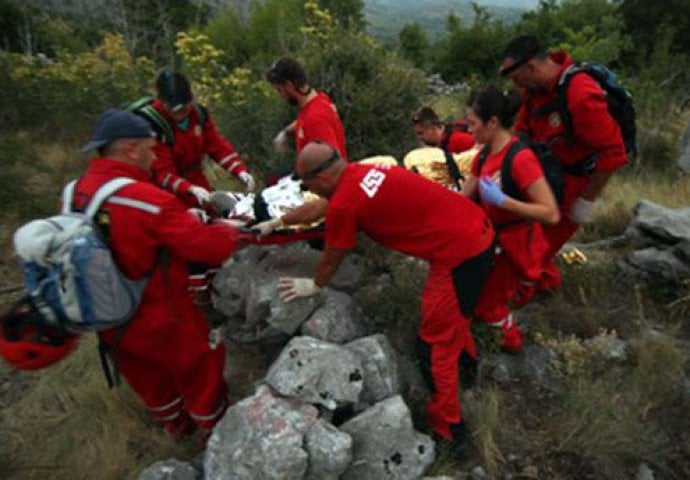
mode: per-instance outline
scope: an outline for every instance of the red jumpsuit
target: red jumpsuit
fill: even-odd
[[[440,145],[445,150],[452,153],[460,153],[472,149],[476,142],[474,135],[460,130],[444,131]]]
[[[344,130],[335,105],[325,93],[319,91],[308,103],[301,107],[296,120],[295,129],[295,143],[298,156],[305,145],[313,141],[321,141],[336,149],[344,160],[347,160],[346,140]]]
[[[209,345],[209,327],[203,315],[195,306],[187,292],[187,261],[198,261],[217,266],[226,260],[236,248],[237,230],[225,224],[205,225],[189,213],[178,199],[152,184],[149,174],[130,164],[105,158],[93,159],[84,176],[79,180],[75,194],[74,208],[83,209],[95,191],[108,180],[117,177],[128,177],[139,181],[121,189],[105,203],[101,210],[109,215],[107,240],[120,269],[128,278],[142,278],[156,266],[144,291],[140,306],[131,320],[124,326],[100,332],[99,336],[113,351],[116,367],[156,419],[172,434],[183,434],[195,425],[210,430],[220,418],[226,406],[225,396],[227,387],[222,375],[226,351],[222,344],[214,348]]]
[[[483,208],[497,230],[500,252],[495,258],[494,265],[485,284],[475,312],[477,317],[490,324],[494,324],[503,320],[509,315],[510,311],[507,305],[516,295],[522,282],[533,282],[540,278],[549,246],[540,223],[523,218],[501,208],[482,203]],[[512,159],[511,178],[521,193],[523,198],[527,198],[526,190],[536,181],[545,177],[538,160],[530,149],[523,149]],[[477,178],[488,176],[501,185],[501,170],[507,150],[518,138],[514,137],[497,153],[488,155],[479,172],[479,155],[475,158],[472,168],[472,174]]]
[[[619,125],[609,113],[604,92],[592,78],[585,73],[576,74],[570,83],[567,93],[568,108],[572,118],[574,143],[569,143],[564,135],[565,127],[557,110],[545,116],[535,114],[536,109],[553,103],[556,99],[556,86],[561,73],[546,92],[527,92],[522,104],[515,127],[516,131],[526,133],[533,141],[548,143],[556,157],[566,166],[575,165],[594,154],[599,154],[595,169],[602,172],[612,172],[627,163],[627,157]],[[560,283],[560,274],[552,258],[578,229],[578,224],[572,221],[568,214],[574,202],[588,185],[589,177],[564,173],[564,199],[559,206],[561,213],[561,220],[557,225],[544,227],[544,232],[549,244],[547,255],[547,265],[540,280],[540,288],[554,288]],[[551,59],[562,67],[561,72],[572,64],[572,59],[563,51],[551,53]]]
[[[345,169],[329,202],[326,217],[325,244],[334,249],[349,250],[355,247],[357,231],[361,231],[388,248],[429,261],[430,269],[422,297],[422,316],[419,334],[422,340],[430,346],[430,372],[433,394],[427,408],[428,423],[443,438],[452,440],[452,426],[461,422],[461,411],[458,396],[458,361],[463,350],[475,358],[476,350],[469,328],[469,321],[491,262],[494,233],[489,221],[477,205],[440,185],[399,167],[384,168],[368,165],[348,164]]]
[[[173,120],[169,118],[160,100],[155,100],[153,106],[163,117],[168,119],[174,130],[174,141],[172,148],[162,141],[157,142],[155,152],[157,157],[152,166],[156,181],[160,186],[180,196],[189,207],[197,206],[194,196],[185,195],[192,185],[197,185],[209,190],[213,189],[204,175],[202,161],[206,154],[228,172],[236,176],[247,170],[233,146],[224,138],[218,132],[213,118],[208,113],[203,123],[197,108],[192,107],[186,121],[181,124],[175,124]]]

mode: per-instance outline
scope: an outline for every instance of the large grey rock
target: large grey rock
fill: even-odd
[[[409,410],[400,396],[394,396],[377,404],[340,426],[341,430],[350,434],[354,441],[353,461],[341,477],[345,480],[420,479],[435,460],[434,443],[430,437],[415,431],[412,425]]]
[[[228,317],[224,330],[228,338],[245,343],[259,342],[273,344],[282,344],[297,332],[304,321],[322,304],[324,299],[321,294],[287,303],[279,298],[277,284],[281,275],[275,272],[268,273],[259,271],[250,276],[244,277],[227,276],[214,282],[215,287],[219,292],[219,298],[213,304],[219,311]]]
[[[229,338],[245,343],[254,342],[281,344],[297,332],[301,325],[324,302],[324,296],[320,294],[306,299],[298,299],[288,304],[279,299],[277,287],[278,279],[285,276],[292,277],[313,277],[321,252],[312,249],[303,241],[282,246],[260,247],[251,247],[243,250],[239,253],[218,272],[213,283],[216,292],[213,296],[214,308],[228,319],[226,333]],[[331,286],[348,290],[355,290],[361,283],[364,271],[362,258],[352,254],[347,257],[331,282]]]
[[[201,478],[201,473],[195,469],[192,465],[187,462],[183,462],[173,458],[166,460],[157,462],[146,468],[140,475],[138,480],[196,480]]]
[[[635,480],[654,480],[655,478],[654,473],[645,463],[641,463],[638,468],[636,475]]]
[[[517,378],[529,381],[546,389],[551,390],[557,389],[558,385],[550,367],[551,363],[556,357],[553,351],[539,344],[527,345],[519,354],[510,354],[500,353],[489,358],[483,363],[482,367],[485,371],[489,372],[489,376],[497,381],[502,382]]]
[[[340,405],[357,402],[363,387],[363,366],[359,356],[344,347],[304,336],[293,338],[285,347],[266,375],[266,382],[283,395],[299,399],[303,401],[322,405],[331,411]]]
[[[641,200],[634,208],[635,217],[630,225],[645,234],[654,236],[660,241],[673,244],[683,240],[690,240],[690,207],[680,208],[676,209],[668,208],[647,200]]]
[[[626,274],[644,279],[659,280],[670,282],[681,282],[690,277],[690,263],[683,262],[679,257],[675,255],[671,249],[666,250],[652,247],[629,252],[618,264]]]
[[[384,399],[401,393],[401,385],[396,352],[392,348],[385,335],[378,334],[347,343],[345,347],[359,356],[363,363],[364,386],[360,398],[360,402],[376,403]]]
[[[363,336],[364,330],[361,324],[362,314],[361,309],[347,293],[329,289],[324,289],[325,299],[323,305],[316,309],[306,322],[302,324],[301,331],[302,335],[310,336],[325,341],[336,343],[345,343]]]
[[[284,245],[268,247],[265,255],[260,261],[257,266],[260,271],[271,272],[277,272],[286,276],[302,276],[313,277],[315,273],[322,252],[311,248],[304,242],[296,242]],[[363,279],[365,260],[358,255],[350,254],[344,259],[335,275],[328,284],[335,289],[351,292],[355,291],[361,284]]]
[[[338,480],[352,460],[352,438],[346,433],[341,431],[326,421],[319,419],[315,425],[307,432],[305,439],[305,448],[309,456],[307,473],[304,480]]]
[[[215,428],[208,442],[204,460],[205,480],[224,480],[228,479],[247,480],[262,479],[301,480],[307,471],[308,455],[304,448],[304,437],[317,421],[318,412],[315,407],[293,399],[286,399],[279,396],[268,386],[263,385],[259,387],[254,395],[243,400],[228,409],[227,413]]]

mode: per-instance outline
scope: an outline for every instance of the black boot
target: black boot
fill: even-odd
[[[459,360],[459,375],[460,385],[462,389],[471,389],[477,385],[478,373],[478,367],[479,361],[477,357],[473,357],[463,350]]]
[[[453,453],[459,455],[464,455],[469,450],[471,443],[471,436],[463,419],[458,423],[450,424],[450,428],[453,438],[451,442]]]

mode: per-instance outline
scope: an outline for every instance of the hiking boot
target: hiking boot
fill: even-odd
[[[182,412],[175,419],[163,422],[164,430],[167,436],[177,441],[181,441],[191,437],[197,429],[197,426],[190,416],[186,412]]]
[[[530,302],[537,292],[536,285],[534,282],[522,282],[519,287],[513,299],[514,303],[519,306],[524,306]]]
[[[229,192],[213,191],[210,196],[210,205],[213,209],[216,216],[222,218],[228,218],[238,201],[238,197]]]
[[[466,454],[471,445],[471,437],[463,419],[459,423],[451,424],[450,428],[453,438],[451,442],[450,442],[453,453],[460,456]]]
[[[462,351],[459,362],[459,375],[460,385],[462,389],[471,389],[477,385],[478,373],[478,366],[479,362],[477,358],[473,357],[464,350]]]
[[[500,321],[488,324],[489,327],[501,329],[501,348],[508,353],[517,353],[521,351],[523,347],[524,338],[524,334],[513,314],[512,313]]]

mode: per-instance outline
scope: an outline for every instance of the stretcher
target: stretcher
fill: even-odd
[[[449,188],[457,188],[454,181],[450,175],[446,161],[446,155],[441,148],[433,147],[422,147],[410,151],[403,159],[403,164],[405,168],[416,172],[427,179],[441,184]],[[456,165],[460,173],[466,178],[471,172],[471,166],[474,159],[480,150],[475,147],[459,154],[451,154]]]
[[[324,220],[322,219],[307,225],[295,225],[275,230],[269,235],[262,236],[250,228],[253,224],[273,218],[279,218],[286,213],[318,197],[310,192],[302,190],[300,182],[289,175],[279,179],[276,184],[261,191],[258,195],[230,192],[215,191],[211,197],[211,215],[235,221],[240,226],[241,238],[244,243],[259,245],[267,245],[282,244],[307,240],[318,240],[324,238],[325,230]],[[399,165],[393,156],[374,156],[361,160],[360,163],[384,166]]]
[[[213,218],[222,218],[231,221],[237,225],[240,231],[241,239],[244,243],[259,245],[268,245],[289,243],[298,241],[318,239],[323,238],[325,229],[323,219],[308,225],[294,225],[276,230],[269,235],[261,236],[257,231],[250,229],[254,224],[274,218],[279,218],[288,212],[297,208],[319,197],[311,193],[302,191],[300,182],[289,175],[280,178],[276,184],[266,188],[257,194],[222,191],[212,192],[210,204],[206,207],[206,213]]]

